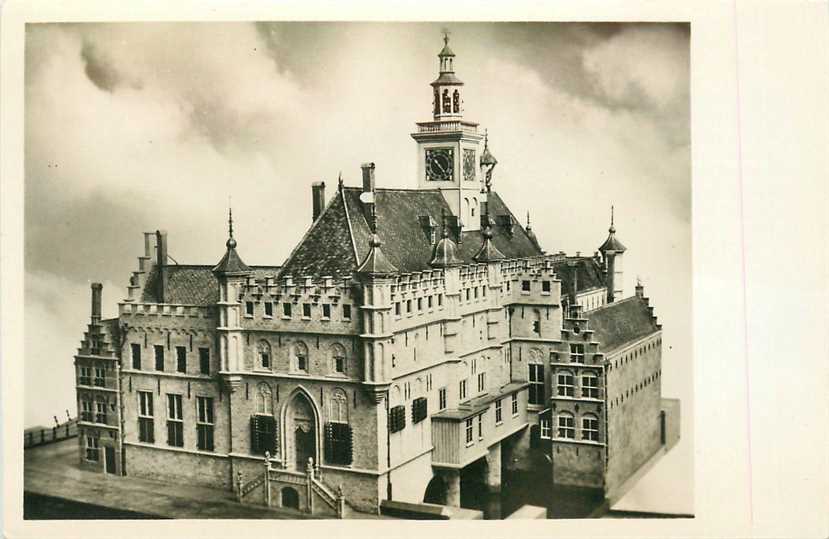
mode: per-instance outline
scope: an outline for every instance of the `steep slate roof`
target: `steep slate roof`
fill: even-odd
[[[217,302],[219,298],[218,280],[213,272],[213,266],[185,265],[166,265],[168,273],[168,294],[167,303],[191,305],[209,305]],[[150,272],[142,294],[141,302],[157,302],[157,288],[158,270],[155,266]],[[281,269],[277,266],[252,266],[251,269],[257,281],[264,280],[266,275],[275,277]]]
[[[367,255],[370,247],[371,232],[359,198],[362,188],[346,187],[334,197],[325,210],[284,264],[282,273],[296,275],[319,275],[350,274]],[[436,234],[439,238],[443,212],[451,216],[450,209],[439,190],[376,189],[375,196],[378,235],[382,242],[382,250],[389,262],[401,272],[413,272],[427,270],[434,254],[431,239],[420,224],[419,217],[428,216],[439,225]],[[491,216],[511,214],[514,224],[512,237],[500,226],[493,227],[493,245],[507,258],[519,258],[537,256],[541,253],[498,195],[494,192],[488,197]],[[457,244],[457,256],[464,263],[474,263],[473,257],[481,248],[483,237],[481,231],[467,231],[462,234],[463,241]]]
[[[342,198],[337,193],[329,203],[289,256],[282,268],[282,273],[296,276],[313,275],[323,276],[325,275],[348,274],[364,259],[368,251],[368,235],[365,239],[365,249],[358,260],[355,256],[351,235],[349,231],[349,221]]]
[[[236,251],[235,246],[235,241],[231,239],[228,242],[228,248],[225,254],[218,264],[213,269],[214,272],[223,273],[248,273],[252,269],[244,263]]]
[[[605,286],[604,278],[600,264],[591,257],[582,257],[577,259],[577,267],[578,277],[577,284],[578,292],[583,292],[588,290]],[[572,290],[572,268],[567,265],[567,261],[573,261],[573,257],[568,259],[559,261],[553,263],[556,273],[561,281],[561,292],[562,296],[569,294]]]
[[[601,351],[607,354],[627,344],[638,340],[659,330],[656,320],[651,314],[647,303],[636,295],[628,298],[605,305],[586,314],[589,326],[594,332],[594,339],[600,343]]]

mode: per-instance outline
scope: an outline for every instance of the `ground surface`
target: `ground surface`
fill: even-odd
[[[123,477],[80,470],[77,465],[77,439],[71,439],[29,449],[24,452],[24,518],[34,519],[53,518],[184,518],[193,519],[216,518],[273,519],[312,518],[307,513],[238,503],[233,492],[207,488],[165,483],[133,477]],[[350,515],[351,518],[380,518],[373,515],[359,513]]]

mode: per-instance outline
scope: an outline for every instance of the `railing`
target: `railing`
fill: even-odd
[[[477,124],[473,123],[465,122],[458,120],[452,121],[424,122],[417,123],[419,133],[437,133],[444,132],[461,131],[474,134],[477,133]]]
[[[24,432],[24,449],[72,438],[78,435],[77,418],[69,418],[64,424],[57,424],[51,428],[30,429]]]
[[[243,481],[241,472],[237,472],[236,492],[238,500],[241,504],[245,497],[259,487],[264,485],[264,502],[269,508],[272,504],[271,490],[270,486],[271,482],[286,483],[305,487],[306,493],[306,506],[305,510],[309,513],[313,513],[313,494],[315,494],[336,512],[337,518],[343,518],[345,511],[345,498],[341,485],[336,493],[323,483],[316,473],[313,460],[309,458],[305,473],[293,473],[271,467],[270,454],[266,451],[264,462],[265,472],[247,483]]]

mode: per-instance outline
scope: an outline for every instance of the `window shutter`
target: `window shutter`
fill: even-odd
[[[325,432],[324,448],[326,460],[330,462],[336,462],[336,457],[334,449],[334,440],[333,423],[326,423],[324,428]]]
[[[250,429],[251,435],[251,451],[254,455],[260,453],[261,449],[259,441],[258,428],[259,418],[255,415],[251,417]]]
[[[344,431],[345,436],[344,443],[344,464],[351,464],[353,460],[353,434],[350,425],[344,424]]]

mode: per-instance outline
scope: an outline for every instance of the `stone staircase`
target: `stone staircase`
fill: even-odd
[[[274,487],[278,489],[285,486],[289,486],[295,489],[301,489],[304,495],[297,509],[313,515],[323,515],[333,513],[339,519],[346,518],[353,513],[353,509],[347,504],[341,486],[335,490],[323,482],[314,466],[313,459],[309,459],[305,473],[291,471],[274,467],[270,460],[270,455],[266,452],[264,462],[264,470],[262,474],[247,482],[243,481],[240,472],[237,476],[236,489],[237,499],[241,504],[254,500],[252,493],[257,492],[262,486],[264,506],[274,507],[273,493]],[[322,501],[322,507],[317,501]]]

